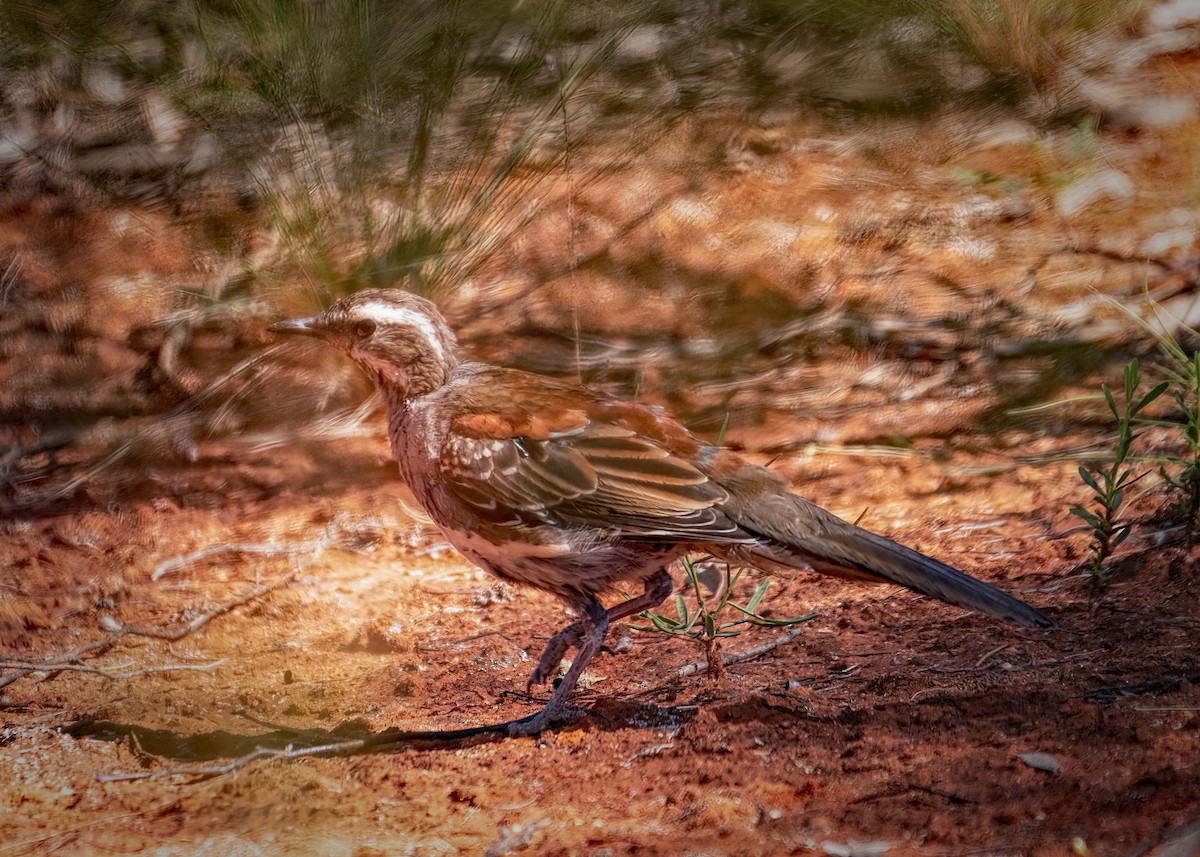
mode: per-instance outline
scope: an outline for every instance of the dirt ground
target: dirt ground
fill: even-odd
[[[825,258],[817,270],[721,269],[745,291],[678,313],[665,285],[637,317],[647,338],[670,320],[672,341],[687,344],[750,304],[777,322],[770,275],[838,301],[796,316],[823,336],[860,311],[881,330],[854,342],[740,342],[738,360],[677,355],[619,379],[713,435],[730,412],[729,442],[781,472],[805,496],[865,525],[1012,591],[1047,612],[1059,630],[1031,632],[887,588],[864,588],[799,572],[773,581],[764,609],[776,616],[819,613],[784,642],[729,667],[719,683],[693,668],[702,652],[691,642],[616,628],[617,652],[594,660],[577,696],[590,716],[537,738],[464,740],[451,747],[408,744],[349,756],[278,755],[327,743],[387,738],[390,730],[452,730],[520,716],[542,704],[523,690],[545,638],[570,620],[558,602],[512,589],[478,572],[404,511],[377,417],[344,432],[257,435],[254,443],[206,422],[196,441],[172,434],[178,413],[130,407],[142,362],[117,320],[150,308],[151,286],[186,267],[189,250],[153,211],[106,240],[99,213],[28,208],[0,222],[0,244],[26,254],[4,324],[4,443],[21,448],[25,413],[87,413],[90,428],[59,449],[49,442],[7,477],[0,545],[0,854],[501,855],[1179,855],[1200,854],[1200,556],[1185,545],[1160,486],[1137,497],[1130,512],[1140,526],[1112,565],[1113,581],[1101,592],[1082,573],[1088,538],[1068,509],[1084,500],[1078,459],[1111,445],[1111,428],[1092,411],[1063,410],[995,425],[1004,409],[1095,391],[1126,345],[1079,338],[1072,356],[1029,347],[1062,333],[1096,289],[1137,300],[1150,267],[1136,241],[1187,232],[1156,259],[1151,288],[1195,302],[1194,121],[1173,132],[1106,136],[1102,158],[1137,179],[1136,200],[1099,199],[1071,220],[1038,190],[1019,210],[954,207],[974,191],[946,181],[943,158],[997,175],[1019,174],[1029,152],[947,143],[904,176],[916,191],[867,175],[879,153],[847,163],[854,145],[756,147],[769,163],[716,175],[688,201],[648,218],[654,230],[628,236],[677,261],[684,281],[714,282],[706,266],[761,263],[771,223],[743,232],[744,244],[694,243],[671,225],[701,210],[711,235],[733,220],[720,205],[822,218],[796,229],[784,257]],[[465,339],[487,353],[533,341],[567,314],[552,285],[521,298],[525,317],[452,312],[478,329]],[[269,345],[261,318],[235,330],[193,330],[219,371]],[[639,296],[596,289],[574,316],[603,334]],[[1195,93],[1196,52],[1163,64],[1166,89]],[[148,447],[122,446],[113,426],[142,419],[162,430]],[[969,320],[1005,346],[989,357],[953,338]],[[726,642],[727,653],[763,646],[786,632],[756,628]],[[940,241],[897,240],[893,214],[933,234],[953,220]],[[79,475],[43,504],[20,501],[63,471]],[[636,205],[636,186],[612,180],[602,210]],[[871,272],[895,262],[884,306],[861,306],[876,290]],[[556,243],[548,238],[499,261],[520,267]],[[362,379],[314,371],[328,395]],[[265,390],[259,409],[310,420]],[[71,308],[95,284],[91,316],[80,322]],[[1011,270],[980,260],[984,238]],[[1151,450],[1169,445],[1164,428],[1142,438]],[[856,201],[867,190],[880,202],[864,213]],[[854,230],[828,225],[852,209]],[[198,389],[182,370],[180,398]],[[286,352],[301,367],[313,352]]]
[[[1078,572],[1087,541],[1066,509],[1080,498],[1073,462],[995,469],[994,457],[792,454],[776,465],[808,495],[849,519],[868,508],[866,524],[1013,590],[1048,612],[1062,630],[1032,633],[890,590],[863,589],[801,574],[773,583],[768,606],[774,615],[820,612],[791,642],[730,668],[721,684],[679,670],[701,657],[693,644],[632,632],[630,650],[597,660],[583,685],[590,718],[542,737],[340,758],[255,761],[221,776],[121,780],[240,757],[253,747],[316,744],[403,729],[450,729],[519,716],[540,704],[520,692],[545,637],[569,619],[547,598],[498,586],[408,519],[398,501],[383,441],[361,438],[250,455],[209,444],[196,465],[156,472],[152,491],[76,502],[57,512],[7,521],[0,626],[8,659],[3,704],[3,853],[454,854],[882,853],[1138,854],[1196,817],[1200,792],[1197,564],[1184,547],[1134,540],[1108,591],[1097,595]],[[197,619],[205,624],[175,641],[117,632],[126,628],[181,630]],[[758,629],[726,643],[730,652],[761,644],[779,632]],[[1021,761],[1023,753],[1049,753],[1058,769],[1050,772]],[[103,657],[72,659],[81,646],[111,641]],[[15,668],[31,659],[64,665],[29,673]],[[1032,436],[1009,441],[1028,452],[1040,442]],[[247,602],[213,616],[214,606]]]
[[[500,586],[411,524],[397,503],[379,442],[347,443],[340,472],[322,468],[300,448],[243,462],[209,459],[200,478],[164,474],[173,496],[8,525],[3,629],[6,647],[23,659],[73,649],[119,627],[177,628],[224,604],[286,581],[174,642],[126,635],[102,658],[79,661],[111,675],[47,668],[7,685],[3,699],[3,853],[447,854],[460,853],[631,854],[920,853],[1139,854],[1195,817],[1200,786],[1197,563],[1182,547],[1137,547],[1102,596],[1068,570],[1081,559],[1082,536],[1069,535],[1072,466],[1019,468],[1001,477],[953,478],[913,459],[811,458],[789,463],[790,478],[817,477],[815,497],[848,515],[854,503],[889,512],[883,530],[1023,595],[1062,626],[1055,632],[1029,632],[890,590],[863,589],[803,574],[774,582],[768,608],[776,615],[821,614],[789,642],[728,670],[723,682],[677,672],[700,657],[695,644],[632,632],[630,650],[597,660],[581,695],[592,716],[542,737],[337,758],[255,761],[224,775],[111,781],[240,756],[255,743],[314,743],[404,729],[448,729],[518,716],[539,704],[520,693],[544,637],[567,620],[559,604]],[[730,652],[763,643],[779,632],[760,629],[729,641]]]

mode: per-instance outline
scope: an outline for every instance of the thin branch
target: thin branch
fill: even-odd
[[[257,587],[242,596],[215,606],[192,620],[175,629],[160,629],[121,624],[113,621],[109,629],[119,636],[126,635],[146,637],[171,641],[177,641],[197,631],[213,619],[248,603],[264,595],[286,586],[299,575],[299,569],[292,571],[270,584]]]
[[[395,752],[411,749],[459,749],[481,743],[507,739],[511,730],[538,716],[541,712],[523,718],[499,723],[453,730],[407,731],[392,729],[363,738],[335,741],[308,746],[258,747],[243,755],[221,762],[179,765],[154,771],[95,773],[94,778],[101,782],[121,782],[139,780],[159,780],[173,777],[212,778],[234,772],[262,759],[292,760],[310,757],[349,757],[369,752]]]
[[[621,763],[621,768],[630,768],[635,760],[649,756],[656,756],[675,747],[674,743],[668,742],[658,744],[645,747],[637,751]]]
[[[78,662],[86,657],[97,657],[104,654],[116,644],[118,637],[113,634],[104,638],[90,642],[64,653],[47,657],[40,663]],[[25,676],[32,672],[45,670],[46,666],[37,666],[30,668],[21,668],[0,677],[0,689]]]
[[[742,651],[725,654],[722,658],[722,663],[726,666],[751,660],[791,641],[807,630],[802,626],[796,626],[769,641]],[[682,666],[675,674],[679,677],[686,677],[708,668],[707,660]]]
[[[174,629],[148,628],[120,623],[110,617],[101,620],[101,628],[108,633],[105,637],[87,643],[67,652],[52,655],[36,660],[11,659],[0,661],[0,668],[12,670],[0,677],[0,689],[34,672],[44,672],[51,675],[65,671],[89,672],[109,678],[127,678],[151,672],[181,669],[210,669],[222,662],[200,665],[170,665],[140,668],[134,671],[112,672],[101,667],[85,666],[82,661],[104,655],[125,637],[145,637],[175,642],[194,633],[214,619],[269,593],[285,586],[298,576],[300,570],[294,570],[273,583],[257,587],[243,595],[214,607],[190,621]]]
[[[36,672],[56,673],[66,671],[74,671],[92,673],[111,680],[132,678],[156,672],[188,670],[197,671],[208,671],[224,663],[224,658],[203,664],[171,664],[142,667],[117,671],[111,669],[75,662],[58,662],[6,660],[0,662],[0,668],[19,670],[24,674]],[[132,662],[127,662],[124,667],[132,666]]]
[[[288,555],[320,550],[328,544],[323,538],[291,545],[255,544],[229,544],[213,545],[159,562],[151,573],[150,580],[157,581],[168,574],[193,563],[209,557],[229,553],[257,554],[270,556],[284,554]]]
[[[1098,650],[1094,650],[1065,656],[1058,659],[1034,662],[1033,660],[1026,664],[1010,664],[1002,666],[983,662],[995,652],[991,652],[973,666],[965,667],[938,667],[934,666],[917,668],[917,672],[926,672],[940,674],[950,674],[984,672],[999,667],[1006,672],[1019,672],[1027,670],[1057,666],[1097,654]]]
[[[1010,643],[1004,643],[994,648],[983,655],[975,662],[975,667],[981,667],[985,664],[995,655],[1010,647]]]
[[[262,758],[282,759],[286,760],[319,755],[348,755],[362,749],[365,744],[365,738],[312,747],[276,749],[270,748],[259,748],[249,753],[226,762],[200,765],[183,765],[151,772],[120,772],[109,774],[95,773],[94,778],[100,782],[121,782],[139,780],[155,780],[178,776],[188,776],[203,779],[223,775],[240,769]]]
[[[493,630],[481,632],[459,639],[420,644],[415,647],[417,652],[431,652],[460,646],[466,643],[492,636],[497,636],[513,647],[520,648],[514,640],[502,631]]]

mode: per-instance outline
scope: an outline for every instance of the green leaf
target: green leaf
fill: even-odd
[[[677,617],[682,620],[686,621],[688,614],[688,609],[686,603],[681,595],[676,595],[674,599],[674,604]]]
[[[770,584],[770,578],[765,578],[762,582],[756,589],[748,601],[745,607],[751,612],[755,612],[765,596]]]
[[[710,615],[706,614],[704,617],[704,631],[707,637],[711,639],[717,637],[717,631],[714,618]]]
[[[677,622],[654,613],[647,613],[646,615],[656,630],[666,633],[677,634],[682,630],[682,626]]]
[[[734,603],[730,605],[746,616],[745,622],[756,625],[771,627],[780,627],[793,625],[808,621],[819,615],[815,612],[798,617],[783,619],[776,619],[764,616],[749,610],[743,605]]]
[[[1116,403],[1111,391],[1106,383],[1101,383],[1101,390],[1115,418],[1119,420],[1120,416]]]
[[[1169,386],[1168,382],[1162,382],[1145,395],[1139,402],[1132,412],[1136,412],[1140,411],[1150,403],[1159,397]]]
[[[1125,387],[1125,397],[1127,402],[1131,401],[1135,390],[1140,382],[1139,362],[1135,357],[1126,366],[1124,375]]]
[[[1097,515],[1090,511],[1079,507],[1072,507],[1069,511],[1073,514],[1085,520],[1091,526],[1096,529],[1100,524],[1100,520]]]
[[[1181,490],[1185,488],[1184,476],[1177,477],[1168,472],[1165,468],[1160,466],[1159,471],[1161,478],[1170,485],[1175,488]]]
[[[1088,469],[1081,465],[1079,468],[1079,475],[1084,483],[1098,492],[1101,490],[1095,478]]]
[[[777,619],[756,615],[747,620],[752,624],[765,627],[788,627],[810,621],[819,615],[815,612],[806,615],[784,619]]]

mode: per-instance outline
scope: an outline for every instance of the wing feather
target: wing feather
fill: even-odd
[[[686,458],[678,445],[695,442],[683,427],[645,407],[620,404],[569,387],[556,388],[561,400],[531,406],[532,392],[523,393],[517,382],[525,376],[509,372],[503,385],[472,385],[466,404],[475,404],[451,420],[451,442],[446,443],[439,463],[446,488],[490,520],[619,530],[627,538],[744,542],[754,539],[727,518],[720,507],[729,498],[726,491]],[[510,399],[498,400],[495,392],[503,386]],[[527,416],[532,406],[537,418]]]

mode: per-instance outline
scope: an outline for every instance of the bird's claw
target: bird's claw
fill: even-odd
[[[536,735],[557,724],[582,718],[587,715],[585,711],[567,706],[556,706],[552,704],[545,707],[533,715],[508,723],[506,729],[507,737],[522,737]]]
[[[551,663],[547,664],[544,656],[542,660],[535,668],[528,680],[525,691],[530,692],[537,686],[545,684],[556,670],[561,659],[556,659]]]

